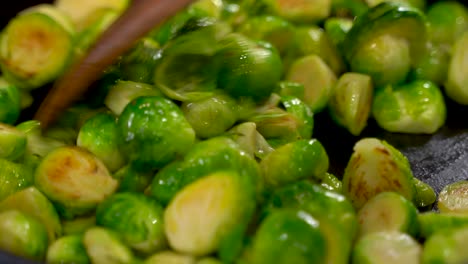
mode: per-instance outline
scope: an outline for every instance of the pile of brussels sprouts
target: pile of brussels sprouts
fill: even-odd
[[[41,123],[21,115],[35,103],[34,93],[50,84],[81,56],[130,3],[126,0],[91,1],[59,0],[52,4],[41,4],[21,11],[3,28],[0,37],[0,249],[23,258],[48,263],[240,264],[303,263],[468,263],[468,253],[464,248],[468,241],[468,180],[449,184],[437,195],[432,187],[414,176],[408,159],[396,148],[378,137],[361,137],[370,119],[390,133],[434,134],[446,123],[446,99],[468,105],[468,9],[459,2],[450,1],[427,3],[423,0],[258,0],[198,0],[141,39],[104,72],[88,94],[66,110],[51,128],[41,129]],[[314,116],[323,113],[357,139],[343,175],[332,175],[330,162],[333,158],[314,135]]]

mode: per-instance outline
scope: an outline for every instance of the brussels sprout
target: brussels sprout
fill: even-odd
[[[440,193],[439,193],[437,202],[438,208],[441,213],[460,214],[468,214],[468,181],[464,180],[460,180],[462,181],[457,181],[444,186]]]
[[[138,82],[118,80],[110,89],[105,99],[104,103],[115,115],[119,116],[122,112],[127,104],[138,97],[143,96],[157,96],[161,95],[161,92],[151,85],[143,83]]]
[[[443,233],[448,231],[446,230],[451,230],[463,228],[468,227],[468,216],[463,214],[452,214],[440,213],[432,211],[422,213],[418,214],[419,232],[419,236],[424,239],[430,238],[431,236],[440,232]]]
[[[112,114],[106,113],[99,113],[88,119],[79,130],[76,145],[85,149],[86,149],[92,153],[104,163],[110,172],[114,172],[120,168],[125,164],[125,158],[118,148],[118,144],[119,134],[116,119]]]
[[[342,183],[336,176],[332,174],[327,172],[322,177],[321,186],[328,190],[338,193],[342,193]]]
[[[440,44],[445,44],[451,46],[460,35],[468,29],[468,8],[461,3],[463,2],[453,1],[439,1],[430,5],[426,13],[429,24],[430,39],[434,42]]]
[[[282,104],[287,112],[291,114],[298,119],[299,124],[298,131],[299,134],[302,139],[310,139],[312,136],[314,123],[313,114],[311,110],[304,102],[297,98],[292,96],[283,96],[281,99]]]
[[[228,171],[218,171],[210,174],[189,184],[177,193],[164,212],[165,231],[170,245],[174,250],[196,256],[202,256],[217,252],[221,259],[228,262],[234,261],[240,253],[243,235],[252,216],[256,205],[256,189],[252,182],[236,172]]]
[[[286,75],[286,80],[304,84],[304,94],[299,98],[309,106],[314,114],[319,112],[324,109],[327,104],[336,81],[336,77],[334,73],[320,57],[316,55],[310,55],[298,59],[293,62]]]
[[[366,3],[371,7],[373,7],[383,2],[390,2],[402,5],[408,5],[419,9],[422,11],[424,11],[425,10],[426,2],[425,0],[365,0]]]
[[[263,40],[272,44],[278,51],[282,55],[284,55],[290,47],[292,43],[294,36],[294,26],[286,20],[279,17],[268,15],[262,15],[258,16],[252,17],[241,24],[237,31],[242,34],[252,39],[259,40]]]
[[[188,12],[191,13],[200,14],[201,16],[205,16],[212,17],[218,19],[222,16],[221,15],[224,4],[222,0],[197,0],[188,7]]]
[[[43,158],[36,170],[35,175],[35,184],[39,190],[43,192],[55,205],[60,215],[67,219],[71,218],[91,212],[102,201],[116,190],[118,183],[111,176],[104,164],[92,154],[79,147],[68,146],[56,149]]]
[[[428,238],[424,243],[422,255],[421,263],[425,264],[434,263],[464,263],[468,258],[468,253],[466,250],[466,245],[468,242],[468,227],[464,227],[451,229],[438,232]]]
[[[0,202],[8,196],[16,192],[26,188],[34,184],[34,180],[33,171],[27,165],[15,163],[4,159],[0,159]]]
[[[458,38],[453,48],[452,56],[450,62],[448,70],[448,78],[444,86],[447,96],[451,99],[460,104],[467,105],[468,103],[468,79],[466,73],[466,68],[468,64],[468,31],[462,35]]]
[[[255,42],[238,33],[232,33],[224,38],[221,43],[222,47],[216,58],[220,61],[220,66],[217,85],[231,95],[235,97],[250,97],[259,100],[267,98],[274,89],[276,84],[281,80],[283,68],[282,61],[277,51],[270,43],[259,41]]]
[[[15,255],[24,257],[30,259],[39,261],[43,260],[47,252],[48,242],[47,232],[44,226],[34,218],[21,212],[14,210],[9,210],[0,213],[0,229],[1,233],[0,240],[0,249],[11,253]]]
[[[194,257],[187,255],[180,254],[172,251],[161,251],[151,256],[144,261],[144,264],[198,264],[195,259]]]
[[[436,132],[445,123],[447,112],[444,97],[438,86],[429,81],[421,81],[417,80],[406,84],[398,86],[387,86],[376,91],[372,107],[372,114],[379,126],[390,132],[394,132],[423,134],[431,134]]]
[[[182,161],[177,161],[170,164],[157,173],[152,182],[150,195],[154,197],[165,206],[176,194],[180,190],[185,186],[200,178],[212,173],[219,171],[233,171],[239,173],[240,176],[250,182],[259,189],[261,188],[261,182],[260,169],[255,159],[249,156],[230,138],[221,136],[201,141],[194,145],[186,155]]]
[[[267,155],[274,150],[268,143],[262,135],[257,131],[255,122],[244,122],[229,130],[225,135],[228,136],[234,140],[244,152],[246,152],[250,157],[262,159]]]
[[[119,181],[119,186],[117,192],[143,192],[151,183],[152,179],[154,175],[151,173],[147,173],[139,171],[130,165],[126,165],[114,173],[113,177]]]
[[[331,39],[324,30],[323,28],[316,26],[301,26],[296,29],[292,50],[291,52],[295,55],[296,58],[314,54],[320,57],[330,68],[335,74],[341,74],[345,69],[345,67],[343,59],[338,51],[337,47],[333,43]]]
[[[443,85],[447,79],[450,60],[450,55],[447,49],[443,48],[443,46],[435,44],[428,42],[427,47],[427,52],[414,67],[414,68],[410,73],[409,78],[412,79],[426,80],[431,81],[438,85]]]
[[[73,52],[73,40],[75,32],[72,24],[68,17],[56,7],[50,4],[41,4],[33,6],[21,11],[12,19],[8,23],[2,32],[0,40],[0,67],[6,80],[21,89],[34,89],[44,85],[58,77],[63,71],[71,60]]]
[[[354,146],[352,154],[345,169],[343,180],[343,192],[351,201],[358,210],[370,199],[379,193],[386,191],[393,191],[398,193],[412,202],[415,195],[415,189],[413,180],[413,174],[409,163],[406,157],[398,150],[386,142],[375,138],[361,138]]]
[[[415,177],[413,177],[413,181],[415,188],[415,196],[413,201],[416,206],[419,207],[426,207],[432,205],[436,200],[437,196],[433,188],[428,184],[420,180]]]
[[[326,247],[326,239],[320,229],[320,223],[314,217],[303,211],[299,210],[279,210],[274,212],[262,221],[255,234],[250,248],[248,254],[248,263],[254,263],[258,264],[275,263],[281,264],[292,263],[298,264],[307,263],[325,263]]]
[[[0,212],[11,210],[17,210],[35,218],[42,223],[47,230],[49,242],[53,242],[58,237],[62,235],[62,228],[59,217],[56,210],[53,205],[42,193],[32,186],[17,192],[9,196],[0,202]]]
[[[117,122],[118,128],[121,135],[120,143],[123,150],[127,155],[133,165],[144,170],[150,170],[163,167],[179,155],[183,155],[194,142],[195,138],[195,133],[193,129],[184,117],[182,112],[175,103],[165,98],[159,96],[137,97],[125,107]]]
[[[331,11],[331,0],[316,0],[312,1],[308,0],[290,1],[292,0],[264,0],[264,1],[272,12],[273,13],[290,21],[301,23],[315,23],[320,21],[324,19],[330,15]]]
[[[26,149],[27,139],[26,141],[26,136],[23,132],[16,128],[12,126],[2,123],[0,123],[0,158],[9,160],[14,161],[21,157],[24,153]]]
[[[358,224],[355,211],[350,201],[345,196],[326,189],[316,184],[304,180],[288,184],[273,191],[264,206],[262,213],[262,218],[277,209],[286,208],[294,208],[303,210],[315,217],[321,222],[331,222],[335,229],[341,230],[340,240],[346,240],[351,241],[357,233]]]
[[[319,179],[328,170],[329,164],[329,160],[326,151],[320,142],[316,139],[306,140],[304,139],[289,143],[278,148],[265,157],[260,163],[260,164],[266,184],[273,186],[280,186],[283,184],[293,182],[297,180],[309,178]]]
[[[92,227],[96,226],[96,220],[95,215],[90,215],[92,216],[87,216],[79,217],[69,220],[64,219],[62,222],[63,232],[64,236],[73,235],[81,235],[85,233],[85,231]]]
[[[138,193],[132,193],[118,193],[111,196],[104,201],[97,207],[96,216],[96,221],[97,225],[102,226],[119,233],[122,239],[127,245],[141,253],[145,254],[149,254],[163,248],[166,244],[163,226],[163,209],[158,203],[150,198]]]
[[[353,20],[349,19],[350,18],[335,17],[331,17],[324,21],[324,27],[326,35],[328,35],[332,43],[340,50],[342,49],[342,44],[346,37],[346,35],[352,27],[353,25]]]
[[[330,116],[340,125],[346,128],[353,136],[358,136],[366,126],[371,110],[374,90],[370,76],[362,74],[349,72],[340,76],[333,90],[329,103]]]
[[[87,264],[91,263],[89,258],[87,255],[86,250],[83,244],[82,236],[78,235],[73,235],[69,236],[64,236],[60,238],[51,244],[48,249],[46,259],[47,264]]]
[[[138,41],[132,48],[132,49],[122,56],[118,63],[120,75],[122,79],[136,82],[141,83],[152,84],[154,72],[161,57],[161,49],[158,43],[151,38],[145,37]]]
[[[421,259],[422,251],[420,244],[407,234],[396,232],[378,232],[369,234],[358,240],[353,251],[352,259],[351,263],[356,264],[367,264],[378,263],[387,264],[398,263],[419,264]]]
[[[185,27],[180,30],[181,35],[175,38],[165,46],[162,52],[162,57],[156,69],[154,76],[154,82],[164,95],[172,99],[180,101],[191,101],[200,99],[212,95],[213,91],[217,88],[216,79],[219,68],[219,63],[215,55],[223,47],[221,40],[230,32],[230,28],[226,24],[218,22],[215,23],[213,19],[196,19],[188,21]],[[189,31],[184,34],[183,31]]]
[[[137,263],[136,259],[131,250],[122,243],[117,233],[102,227],[92,227],[86,231],[83,237],[83,243],[87,254],[92,263],[126,264],[130,264]]]
[[[0,122],[8,124],[14,124],[18,119],[20,115],[20,112],[22,108],[21,101],[21,94],[19,89],[15,85],[11,84],[4,79],[6,78],[0,77]]]
[[[200,100],[185,102],[182,105],[181,109],[185,116],[188,122],[194,129],[198,138],[208,138],[220,135],[235,124],[238,118],[236,101],[227,95],[220,93]]]

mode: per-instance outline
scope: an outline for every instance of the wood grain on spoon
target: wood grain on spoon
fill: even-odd
[[[136,41],[145,35],[157,25],[172,16],[185,7],[194,0],[134,0],[132,5],[104,32],[84,57],[75,64],[60,78],[56,81],[37,111],[33,118],[41,122],[42,127],[46,128],[50,125],[59,117],[62,112],[85,93],[92,83],[99,79],[104,70],[110,65],[115,62],[117,58],[132,47]]]

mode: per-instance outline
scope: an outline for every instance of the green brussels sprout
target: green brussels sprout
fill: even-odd
[[[365,236],[356,242],[352,255],[351,263],[356,264],[365,264],[380,263],[385,264],[398,263],[419,264],[422,253],[422,247],[417,241],[408,234],[397,232],[375,232],[377,233],[372,233]]]
[[[138,263],[132,251],[126,246],[122,242],[119,237],[115,232],[102,227],[92,227],[85,232],[83,236],[83,243],[91,263],[128,264],[134,264]]]
[[[464,180],[460,180],[455,182],[445,185],[438,195],[437,204],[438,208],[441,213],[460,214],[468,214],[468,191],[467,193],[468,185],[468,181]]]
[[[468,253],[465,248],[468,241],[468,226],[463,227],[440,231],[432,235],[424,242],[422,254],[421,259],[421,263],[425,264],[436,263],[464,263],[468,258]]]
[[[365,0],[366,3],[371,7],[373,7],[383,2],[390,2],[395,3],[401,5],[408,5],[418,9],[422,11],[424,11],[426,6],[426,1],[424,0]]]
[[[21,94],[19,89],[15,85],[11,84],[4,79],[6,78],[0,77],[0,122],[8,124],[14,124],[18,120],[22,108],[21,101]]]
[[[118,147],[119,134],[116,119],[111,113],[98,113],[86,121],[80,129],[77,138],[76,145],[89,151],[92,153],[104,163],[110,172],[115,172],[125,164],[125,159],[124,154],[121,153]]]
[[[450,55],[447,49],[445,49],[442,45],[434,44],[428,41],[427,47],[427,51],[418,62],[414,67],[410,73],[409,78],[412,79],[426,80],[431,81],[438,85],[442,85],[446,82],[448,75],[448,71],[450,60]]]
[[[104,103],[116,116],[119,116],[123,111],[126,105],[138,97],[143,96],[157,96],[161,95],[161,92],[151,85],[143,83],[138,82],[118,80],[110,89],[106,96]]]
[[[336,123],[346,128],[352,135],[357,136],[361,133],[366,126],[371,111],[374,89],[370,76],[362,74],[349,72],[340,76],[333,90],[329,103],[329,112],[331,116]]]
[[[150,185],[154,175],[151,173],[142,172],[136,169],[130,165],[126,165],[114,173],[113,177],[119,181],[119,186],[117,190],[119,192],[142,192]]]
[[[431,205],[436,201],[437,195],[432,187],[428,184],[420,180],[415,177],[413,177],[413,181],[415,188],[415,196],[413,200],[414,204],[418,207],[423,208]]]
[[[260,163],[265,183],[273,187],[303,179],[310,178],[319,179],[328,170],[329,162],[327,152],[319,141],[315,139],[303,139],[289,143],[278,148],[265,157]]]
[[[154,72],[161,57],[161,49],[158,43],[154,40],[148,37],[144,37],[137,42],[131,49],[132,50],[126,52],[118,62],[119,72],[122,79],[135,82],[140,83],[152,84]]]
[[[53,242],[58,237],[62,236],[62,228],[59,216],[54,206],[38,189],[32,186],[12,194],[0,202],[0,212],[11,210],[17,210],[30,216],[41,222],[47,230],[49,242]]]
[[[12,161],[19,159],[24,153],[26,149],[27,140],[25,133],[18,129],[14,127],[4,123],[0,123],[0,158]]]
[[[221,41],[230,31],[230,27],[223,23],[216,22],[212,19],[193,19],[188,21],[184,28],[181,29],[180,35],[165,45],[160,62],[156,68],[153,80],[156,86],[163,94],[172,99],[180,101],[191,101],[201,99],[212,94],[217,87],[217,74],[219,70],[219,62],[216,58],[216,54],[223,46]],[[186,34],[182,31],[188,31]]]
[[[181,254],[171,251],[161,251],[151,256],[144,261],[144,264],[199,264],[193,256]]]
[[[298,119],[299,124],[298,131],[299,134],[302,139],[309,139],[312,137],[313,129],[314,124],[313,113],[310,108],[304,102],[297,98],[293,96],[281,96],[281,102],[287,112],[291,114]]]
[[[92,227],[96,226],[96,219],[94,214],[89,216],[77,217],[73,219],[69,220],[63,219],[62,222],[63,234],[64,236],[75,235],[81,235],[85,233],[85,231]]]
[[[91,263],[89,258],[87,255],[86,250],[83,244],[83,240],[82,236],[78,235],[71,235],[69,236],[64,236],[60,238],[54,242],[50,245],[47,251],[46,262],[49,264],[87,264]]]
[[[278,209],[285,208],[292,208],[304,210],[316,218],[321,222],[330,222],[337,229],[341,232],[340,239],[350,241],[356,236],[358,229],[358,224],[355,210],[349,200],[343,195],[327,189],[317,184],[312,183],[305,180],[287,184],[273,191],[265,203],[264,207],[261,212],[261,218]]]
[[[372,107],[372,114],[379,126],[390,132],[412,133],[419,134],[431,134],[436,132],[445,123],[447,112],[444,97],[439,87],[430,81],[417,80],[406,84],[398,86],[387,86],[376,91]]]
[[[154,200],[139,193],[129,193],[118,193],[111,196],[104,201],[97,207],[96,214],[96,221],[97,225],[105,227],[118,233],[125,244],[139,252],[145,254],[149,254],[161,249],[166,245],[166,241],[164,233],[163,220],[163,208]]]
[[[190,14],[190,12],[204,16],[212,17],[218,19],[222,16],[221,15],[224,3],[220,0],[197,0],[188,7],[188,11]]]
[[[199,179],[184,187],[171,201],[164,212],[165,231],[171,248],[179,252],[199,256],[203,256],[217,252],[221,260],[231,262],[236,259],[242,248],[242,240],[255,209],[256,205],[256,189],[250,180],[234,171],[218,171]]]
[[[449,45],[447,46],[452,46],[456,39],[468,29],[468,9],[462,2],[454,1],[439,1],[430,5],[426,13],[429,26],[430,39],[435,43]]]
[[[329,67],[335,74],[340,74],[345,71],[345,67],[343,59],[340,54],[337,48],[338,47],[333,44],[332,40],[324,30],[324,29],[318,26],[301,26],[296,29],[294,38],[292,50],[292,54],[297,58],[302,57],[313,54],[319,56]]]
[[[331,13],[332,0],[318,0],[314,1],[306,0],[293,1],[289,0],[264,0],[264,1],[272,13],[284,18],[287,20],[299,23],[316,23],[328,17]]]
[[[176,104],[170,100],[159,96],[152,96],[148,97],[139,97],[130,102],[124,109],[117,122],[118,128],[121,135],[120,142],[122,149],[127,155],[133,165],[144,170],[150,170],[163,167],[178,156],[184,154],[194,142],[195,138],[195,132],[185,118],[182,112]]]
[[[34,184],[34,177],[33,172],[30,167],[24,164],[20,164],[4,159],[0,159],[0,201],[1,201],[10,195],[16,192],[26,188]]]
[[[332,43],[340,50],[342,49],[342,44],[344,41],[346,37],[346,35],[352,27],[353,25],[353,20],[348,18],[336,17],[331,17],[327,19],[326,19],[324,23],[324,27],[326,35],[328,35]]]
[[[283,68],[282,61],[277,50],[270,43],[261,41],[254,41],[238,33],[232,33],[224,38],[221,42],[222,47],[216,57],[220,62],[220,68],[218,74],[218,87],[234,97],[250,97],[256,100],[266,99],[272,93],[277,83],[281,80]]]
[[[238,111],[236,102],[230,96],[220,93],[200,100],[185,102],[182,104],[181,109],[185,116],[188,122],[193,128],[198,138],[208,138],[220,135],[235,124],[238,118]]]
[[[326,189],[337,193],[342,193],[342,183],[336,176],[332,174],[327,172],[322,177],[321,183],[320,185]]]
[[[367,201],[379,193],[386,191],[393,191],[399,193],[408,200],[414,201],[415,189],[411,167],[406,157],[398,150],[385,141],[375,138],[363,138],[356,142],[353,148],[353,152],[347,165],[343,177],[343,191],[347,198],[352,202],[356,209],[360,209]]]
[[[467,60],[468,52],[468,31],[467,31],[457,39],[453,48],[452,56],[450,60],[448,71],[448,77],[446,82],[444,86],[447,96],[451,99],[460,104],[468,105],[468,79],[466,73],[466,68],[468,64]]]
[[[294,61],[286,74],[286,80],[299,83],[304,85],[304,94],[299,98],[308,105],[314,114],[319,112],[324,109],[327,104],[336,81],[336,77],[334,73],[320,57],[316,55],[307,55],[309,56],[302,57]]]
[[[21,212],[14,210],[9,210],[0,213],[0,249],[25,258],[40,261],[44,260],[48,247],[48,241],[47,232],[44,226],[34,218]]]
[[[168,204],[176,194],[185,186],[209,174],[219,171],[233,171],[238,173],[243,178],[251,182],[252,185],[256,186],[260,189],[261,180],[260,169],[255,159],[249,156],[231,139],[227,137],[220,136],[198,142],[191,148],[182,161],[176,161],[168,165],[158,172],[152,181],[150,195],[164,205]]]
[[[117,189],[118,182],[112,178],[109,172],[103,163],[92,154],[81,148],[73,146],[67,146],[56,149],[45,156],[36,169],[34,181],[37,188],[47,196],[55,205],[60,215],[66,219],[85,214],[94,210],[96,206]]]
[[[261,223],[256,231],[251,245],[248,251],[248,263],[262,264],[271,263],[285,264],[290,263],[300,264],[304,263],[325,263],[326,249],[326,238],[320,229],[320,223],[314,217],[303,211],[299,210],[286,210],[284,209],[273,212],[265,219]]]
[[[285,55],[292,43],[294,36],[294,27],[291,23],[286,20],[276,16],[266,15],[262,15],[260,16],[255,16],[250,18],[240,25],[240,27],[236,30],[240,33],[251,39],[258,40],[263,40],[272,44],[278,51],[281,55]]]
[[[419,231],[419,237],[425,239],[429,238],[434,235],[438,233],[443,233],[451,230],[463,228],[468,227],[468,216],[465,214],[453,214],[441,213],[433,211],[426,211],[418,214]]]
[[[267,155],[274,150],[268,143],[262,135],[257,131],[255,122],[243,122],[232,128],[228,131],[225,135],[229,137],[235,141],[243,151],[247,153],[250,157],[255,158],[263,159]]]

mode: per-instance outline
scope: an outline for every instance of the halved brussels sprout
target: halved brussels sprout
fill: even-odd
[[[0,249],[25,258],[34,260],[41,261],[45,258],[48,246],[48,240],[46,228],[36,219],[24,213],[14,210],[9,210],[0,213]]]
[[[251,156],[249,157],[263,159],[267,155],[274,150],[268,143],[262,135],[257,131],[255,122],[243,122],[229,130],[225,135],[231,138],[238,144],[241,149]]]
[[[0,77],[0,123],[13,124],[18,120],[22,108],[21,99],[22,97],[19,89],[14,85],[8,82],[2,77]]]
[[[144,264],[199,264],[196,261],[195,257],[188,255],[181,254],[171,251],[165,250],[167,251],[161,251],[145,259]]]
[[[426,14],[429,25],[430,39],[436,43],[451,46],[462,33],[468,30],[468,9],[462,2],[456,1],[437,1],[429,6]]]
[[[33,186],[12,194],[0,202],[0,212],[11,210],[17,210],[35,218],[43,224],[46,229],[48,234],[49,242],[53,242],[58,237],[62,236],[62,228],[59,216],[53,205],[38,189]]]
[[[77,138],[76,145],[85,149],[92,153],[104,163],[110,172],[114,172],[123,166],[126,162],[124,154],[119,150],[118,145],[119,134],[116,119],[111,113],[98,113],[86,121],[80,129]]]
[[[70,236],[64,236],[60,238],[54,242],[50,245],[47,251],[46,262],[49,264],[66,264],[70,263],[81,264],[87,264],[91,263],[89,258],[87,255],[86,250],[83,244],[83,239],[81,235],[72,235]]]
[[[16,192],[26,188],[34,184],[34,177],[32,169],[25,164],[20,164],[9,161],[10,160],[0,159],[0,201],[1,201],[10,195]]]
[[[301,23],[316,23],[324,19],[330,15],[331,11],[331,0],[264,0],[264,1],[273,13],[290,21]]]
[[[466,73],[466,69],[468,66],[468,31],[467,31],[458,38],[454,45],[450,62],[448,70],[448,78],[444,86],[447,96],[459,104],[468,105],[468,78]]]
[[[164,212],[165,231],[170,245],[174,250],[196,256],[204,256],[216,252],[223,261],[233,262],[238,256],[242,247],[243,238],[256,206],[256,189],[250,180],[233,171],[218,171],[210,174],[189,184],[176,194]]]
[[[88,213],[94,210],[99,203],[100,203],[117,189],[118,182],[112,178],[109,172],[103,163],[96,157],[82,148],[71,146],[56,149],[43,158],[36,170],[35,175],[35,184],[39,190],[43,192],[55,205],[60,215],[65,218],[70,218]]]
[[[468,227],[468,215],[464,214],[453,214],[441,213],[433,211],[429,211],[418,214],[419,231],[419,237],[425,239],[429,238],[438,233],[443,233],[450,232],[450,230],[454,230]]]
[[[9,160],[14,161],[21,157],[24,153],[26,149],[27,139],[25,133],[18,129],[12,126],[0,122],[0,158]]]
[[[397,86],[387,86],[375,92],[372,108],[372,114],[379,126],[388,131],[393,132],[423,134],[431,134],[435,132],[444,125],[446,119],[447,111],[444,97],[439,87],[430,81],[421,81],[417,80],[406,84]]]
[[[166,241],[164,233],[163,216],[163,208],[154,200],[139,193],[129,193],[118,193],[111,196],[98,205],[96,212],[96,221],[97,225],[105,227],[118,233],[122,239],[129,247],[147,255],[162,249],[166,245]]]
[[[192,127],[187,121],[179,107],[172,101],[163,97],[157,96],[143,96],[135,99],[128,104],[124,109],[117,122],[119,132],[121,136],[120,140],[120,146],[133,165],[143,170],[150,171],[154,169],[160,168],[167,164],[178,156],[184,154],[195,141],[195,133]]]
[[[362,74],[349,72],[340,76],[333,90],[329,103],[330,116],[340,125],[345,127],[352,135],[358,136],[366,126],[371,111],[374,89],[370,76]]]
[[[437,202],[438,208],[441,213],[460,214],[468,214],[468,181],[464,180],[460,180],[446,185],[443,188],[439,193]]]
[[[263,173],[264,181],[271,186],[280,186],[283,184],[288,183],[307,178],[318,179],[328,170],[329,162],[327,152],[319,141],[315,139],[304,139],[289,143],[278,148],[263,159],[260,164]]]
[[[83,237],[83,243],[87,254],[92,263],[106,263],[133,264],[137,262],[136,258],[131,250],[122,243],[119,237],[118,233],[102,227],[92,227],[86,231]]]
[[[393,191],[398,193],[412,202],[415,195],[415,189],[413,180],[413,174],[409,163],[406,157],[398,150],[384,141],[376,138],[361,138],[354,146],[354,150],[344,172],[343,181],[343,189],[344,193],[352,202],[355,208],[359,209],[370,199],[379,193],[386,191]]]
[[[423,264],[438,263],[464,263],[468,258],[468,253],[466,249],[466,245],[468,242],[468,227],[464,226],[466,227],[455,228],[447,230],[443,230],[436,233],[429,237],[424,243],[423,251],[421,260]]]

